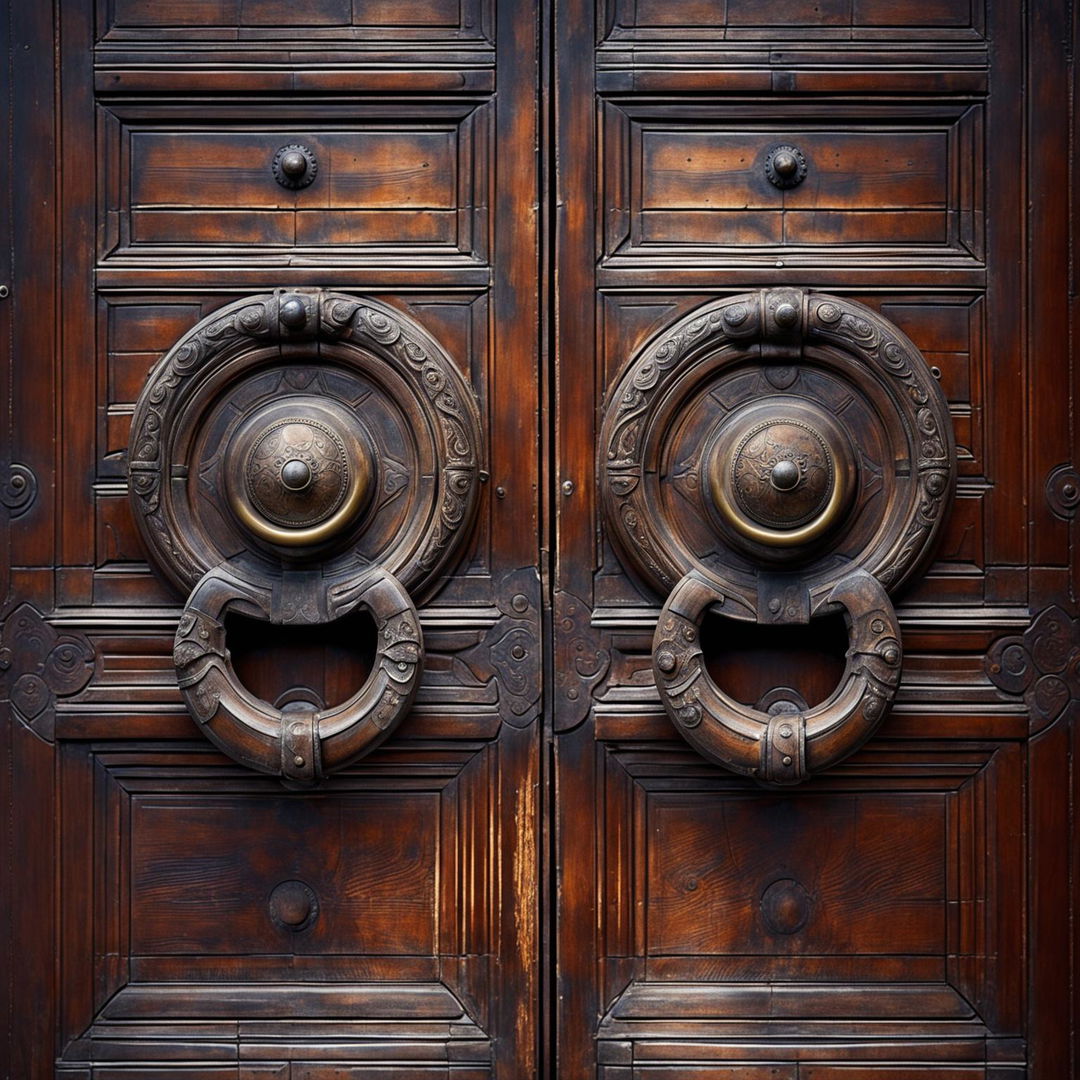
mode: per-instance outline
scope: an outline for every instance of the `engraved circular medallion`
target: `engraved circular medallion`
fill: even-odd
[[[225,454],[225,477],[232,509],[240,523],[257,538],[278,547],[312,546],[342,536],[371,498],[374,468],[370,439],[358,415],[341,404],[300,394],[259,405],[236,427]]]
[[[760,569],[797,566],[815,611],[852,567],[864,568],[890,590],[898,588],[922,567],[941,528],[955,485],[956,461],[948,403],[923,357],[899,329],[874,310],[845,298],[784,286],[714,300],[683,314],[638,350],[609,389],[601,436],[601,493],[606,522],[625,566],[662,592],[669,592],[691,570],[724,585],[725,609],[748,619],[779,617],[779,612],[758,612]],[[831,458],[832,488],[817,468]],[[779,445],[761,460],[766,433]],[[797,420],[815,431],[775,427]]]
[[[808,424],[792,419],[771,419],[758,424],[743,438],[734,451],[731,467],[731,486],[739,506],[751,519],[777,529],[795,528],[812,520],[826,508],[835,482],[835,469],[829,448],[819,432]]]
[[[857,472],[855,455],[843,430],[816,404],[787,395],[777,395],[754,401],[724,417],[715,428],[706,452],[708,487],[715,510],[739,547],[775,558],[790,558],[842,523],[852,493]]]
[[[317,289],[289,289],[247,297],[215,310],[179,339],[153,370],[135,408],[129,448],[129,489],[137,524],[157,566],[185,593],[208,571],[225,560],[257,579],[279,576],[283,566],[318,562],[329,576],[360,564],[379,564],[408,590],[428,587],[460,549],[477,511],[483,469],[483,435],[475,395],[452,356],[407,313],[373,299]]]
[[[348,454],[341,438],[330,426],[309,418],[290,417],[273,423],[259,435],[248,454],[244,474],[244,482],[251,501],[263,516],[276,524],[293,528],[305,528],[326,520],[340,507],[348,492],[350,477]]]

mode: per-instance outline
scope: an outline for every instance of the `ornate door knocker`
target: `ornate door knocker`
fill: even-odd
[[[707,304],[681,319],[642,350],[625,369],[609,400],[601,436],[602,497],[607,519],[626,562],[667,595],[653,641],[653,670],[664,707],[681,734],[705,756],[739,773],[773,784],[795,784],[855,751],[883,721],[899,683],[902,657],[900,629],[888,594],[923,569],[956,486],[955,452],[947,402],[918,349],[889,321],[858,302],[787,288],[750,293]],[[814,709],[785,703],[765,714],[727,696],[706,671],[699,635],[705,611],[768,625],[805,623],[817,616],[842,610],[850,630],[845,673],[834,693]]]
[[[423,667],[423,641],[413,597],[437,577],[468,532],[476,506],[483,451],[478,408],[471,389],[448,354],[412,319],[381,302],[318,290],[281,290],[237,301],[207,317],[181,338],[150,374],[134,412],[129,458],[130,491],[136,520],[156,565],[188,598],[176,635],[174,660],[184,701],[207,735],[236,761],[295,783],[312,783],[378,745],[402,719],[415,698]],[[232,611],[277,624],[318,624],[339,618],[359,606],[368,609],[377,631],[375,664],[366,682],[348,702],[326,710],[297,700],[278,708],[251,695],[236,676],[226,644],[225,618]]]

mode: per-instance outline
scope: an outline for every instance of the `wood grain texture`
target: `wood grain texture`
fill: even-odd
[[[29,902],[3,923],[23,944],[10,951],[34,964],[32,1017],[6,985],[0,1061],[20,1077],[305,1076],[529,1077],[537,1066],[536,933],[540,684],[539,451],[520,433],[538,431],[536,150],[538,65],[534,12],[505,8],[496,41],[493,4],[366,0],[162,5],[93,0],[19,15],[6,72],[19,78],[17,131],[36,192],[19,191],[17,244],[20,362],[7,396],[18,433],[0,494],[5,518],[22,517],[3,632],[15,634],[21,603],[40,613],[42,655],[19,646],[4,665],[4,703],[26,714],[5,727],[4,762],[21,776],[3,795],[20,840],[4,844],[4,887],[17,876]],[[451,366],[420,381],[445,409],[451,383],[470,386],[500,460],[497,485],[485,454],[475,460],[477,505],[466,541],[425,587],[418,620],[430,648],[416,707],[369,771],[307,795],[264,786],[204,746],[181,705],[166,650],[183,598],[153,570],[126,503],[131,421],[149,371],[201,320],[242,297],[300,280],[372,296],[445,343]],[[237,661],[256,692],[346,696],[368,675],[371,629],[345,620],[326,641],[313,634],[298,654],[236,627]],[[463,446],[451,419],[413,417],[378,449],[380,498],[394,501],[396,464],[412,455],[417,487],[433,482],[430,438]],[[319,176],[307,189],[286,190],[272,174],[275,151],[295,140],[318,154]],[[371,419],[403,414],[395,391],[381,407],[361,387],[349,405]],[[284,363],[317,365],[327,347],[288,342]],[[457,503],[449,490],[435,501],[453,532]],[[55,312],[52,288],[65,304],[64,319],[39,318],[38,303]],[[55,76],[67,104],[48,121]],[[67,775],[62,798],[49,778],[55,766]],[[410,534],[404,511],[387,536]],[[62,892],[62,915],[40,918]]]
[[[1050,1080],[1080,1074],[1077,948],[1077,480],[1074,156],[1077,10],[1059,0],[290,0],[73,0],[56,5],[7,2],[2,13],[9,187],[0,209],[0,379],[6,421],[0,467],[0,796],[5,818],[0,881],[0,1076],[32,1080]],[[663,597],[615,543],[600,511],[598,433],[620,371],[653,337],[708,302],[777,286],[862,303],[900,328],[936,371],[956,443],[957,495],[926,572],[894,598],[905,652],[892,712],[863,749],[798,790],[779,794],[720,770],[687,747],[662,709],[650,649]],[[148,372],[199,321],[242,298],[282,289],[362,294],[410,318],[441,343],[475,393],[487,453],[471,535],[417,600],[426,653],[415,704],[390,741],[313,792],[292,792],[231,762],[203,739],[181,700],[170,653],[183,597],[153,569],[127,500],[130,423]],[[301,647],[236,622],[229,636],[244,683],[266,699],[297,691],[340,700],[369,674],[371,626],[347,619]],[[715,679],[749,708],[783,686],[820,701],[840,679],[846,633],[816,635],[815,619],[783,649],[761,635],[709,634],[705,659]],[[297,141],[316,151],[321,171],[310,187],[286,190],[271,172],[276,150]],[[769,183],[764,161],[778,144],[800,146],[807,179],[782,191]],[[313,360],[290,344],[289,365]]]
[[[1073,403],[1064,369],[1024,342],[1068,323],[1063,313],[1025,322],[1031,296],[1049,311],[1063,302],[1065,246],[1044,236],[1048,259],[1021,238],[1026,219],[1065,234],[1065,190],[1045,174],[1049,141],[1064,161],[1064,126],[1028,93],[1063,85],[1075,23],[1051,3],[1027,25],[1054,60],[1025,69],[1024,20],[1012,5],[989,2],[656,3],[610,0],[592,17],[586,5],[564,4],[556,31],[559,259],[556,475],[576,481],[573,497],[557,499],[556,587],[582,662],[565,666],[555,703],[559,957],[558,1035],[571,1076],[1056,1077],[1074,1072],[1064,954],[1040,967],[1025,920],[1040,910],[1039,932],[1065,948],[1067,797],[1071,640],[1046,625],[1072,626],[1076,564],[1054,570],[1067,513],[1060,495],[1076,450],[1062,423]],[[666,484],[673,495],[624,525],[601,513],[599,492],[636,430],[617,446],[595,444],[595,417],[622,408],[628,416],[681,346],[676,341],[634,385],[619,381],[633,359],[696,311],[731,298],[750,289],[803,287],[863,302],[911,336],[944,393],[956,442],[957,496],[926,574],[897,595],[904,656],[895,712],[862,751],[790,795],[741,785],[681,750],[653,686],[652,634],[668,587],[657,588],[647,540],[659,530],[687,537],[703,472],[703,426],[664,395],[671,446],[625,485]],[[836,680],[836,647],[799,636],[768,646],[766,626],[740,637],[738,590],[723,589],[723,604],[704,617],[702,661],[744,706],[785,697],[798,684],[818,702]],[[734,401],[703,354],[684,369],[719,418]],[[775,146],[796,146],[806,160],[806,179],[781,191],[765,169]],[[779,341],[745,363],[796,366]],[[705,529],[701,553],[718,560],[727,540]],[[1056,517],[1035,539],[1024,506]],[[1036,1022],[1029,993],[1037,986],[1054,1005]],[[1029,876],[1039,862],[1058,865],[1056,886]],[[596,349],[597,364],[583,387],[577,358]],[[1034,823],[1023,793],[1043,775]],[[1022,176],[1042,193],[1028,218]],[[1031,642],[1045,635],[1046,668],[1030,657]],[[823,895],[851,909],[825,917]],[[852,877],[831,888],[829,867]],[[739,346],[728,342],[712,358],[731,357]],[[590,838],[579,827],[591,815],[598,823]],[[645,540],[620,542],[628,526]]]

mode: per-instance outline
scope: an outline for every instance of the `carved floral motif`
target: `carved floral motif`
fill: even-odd
[[[1080,700],[1080,619],[1069,616],[1061,607],[1054,605],[1040,612],[1024,634],[1000,638],[989,650],[985,661],[988,676],[995,685],[1008,694],[1022,696],[1029,710],[1031,734],[1035,734],[1052,724],[1067,709]]]
[[[48,624],[40,611],[25,602],[9,614],[0,628],[0,693],[10,702],[14,715],[21,723],[44,741],[51,743],[54,737],[54,706],[58,698],[70,697],[83,689],[93,675],[95,654],[86,638],[78,634],[61,634]]]

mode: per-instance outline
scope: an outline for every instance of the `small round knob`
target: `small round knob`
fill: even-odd
[[[792,188],[804,181],[807,171],[806,158],[798,148],[790,145],[783,145],[772,148],[765,161],[765,171],[768,181],[775,187],[782,189]]]
[[[297,459],[292,459],[285,462],[281,470],[281,479],[284,486],[291,492],[300,492],[308,488],[312,481],[312,472],[310,466],[304,461]]]
[[[798,311],[793,304],[784,302],[778,305],[775,311],[774,316],[777,325],[786,329],[794,326],[798,320]]]
[[[307,312],[303,301],[294,296],[282,302],[279,312],[279,318],[286,327],[293,330],[298,330],[304,327],[307,321]]]
[[[301,144],[289,144],[278,149],[272,163],[272,170],[275,180],[285,188],[298,189],[306,187],[314,180],[318,170],[318,165],[315,155],[308,147]]]
[[[307,163],[303,154],[297,149],[287,151],[282,157],[280,163],[282,172],[291,179],[296,180],[303,176],[307,168]],[[794,168],[794,162],[792,158],[792,168]]]
[[[798,484],[801,474],[799,467],[793,460],[780,460],[771,470],[770,479],[772,486],[779,491],[790,491]]]
[[[675,655],[669,650],[661,650],[656,657],[656,664],[660,671],[666,674],[671,674],[675,669],[677,665],[677,661]]]
[[[774,169],[778,175],[785,178],[789,178],[796,173],[799,164],[793,154],[788,151],[781,151],[776,154],[773,160],[773,165]]]

